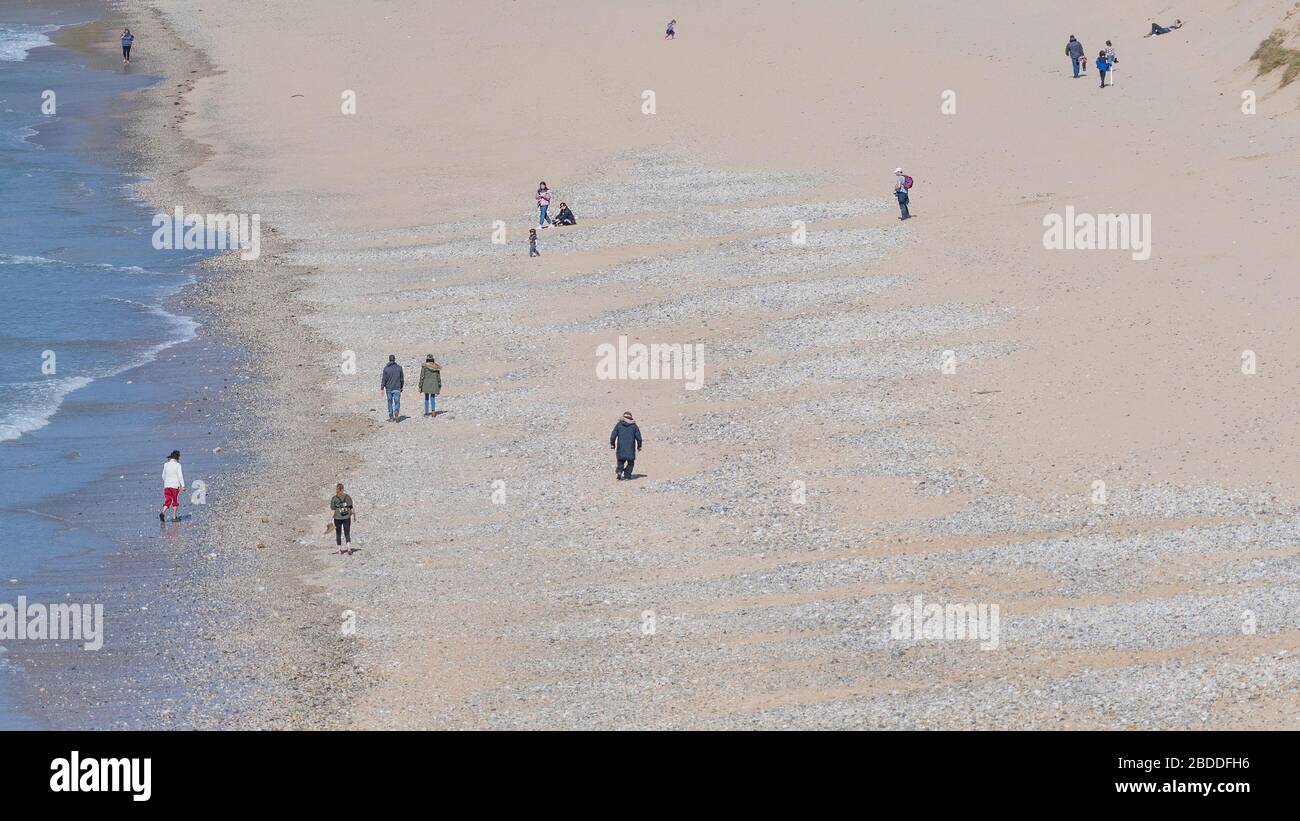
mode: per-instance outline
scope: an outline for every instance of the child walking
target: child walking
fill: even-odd
[[[1110,68],[1110,59],[1104,50],[1101,51],[1096,59],[1096,67],[1100,77],[1100,88],[1104,89],[1107,85],[1107,78]]]
[[[537,229],[529,229],[529,257],[539,257],[540,255],[537,246]]]
[[[667,25],[664,39],[669,40],[675,39],[675,30],[676,20],[672,19]]]

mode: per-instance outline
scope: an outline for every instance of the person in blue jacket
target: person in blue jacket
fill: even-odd
[[[633,478],[633,469],[637,452],[642,448],[643,442],[640,430],[629,411],[624,413],[613,429],[609,440],[611,449],[616,449],[616,479],[621,480],[629,480]]]
[[[1111,65],[1111,58],[1103,49],[1096,59],[1095,64],[1100,76],[1100,87],[1104,89],[1107,85],[1107,78]]]

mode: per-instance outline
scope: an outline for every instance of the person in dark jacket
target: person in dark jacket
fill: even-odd
[[[389,421],[396,422],[400,421],[400,399],[404,384],[404,373],[400,365],[396,363],[396,355],[390,355],[388,363],[383,370],[381,378],[381,391],[386,395]]]
[[[1071,60],[1073,71],[1073,76],[1077,79],[1080,75],[1080,68],[1084,65],[1086,74],[1085,53],[1084,48],[1074,35],[1070,35],[1069,40],[1065,49],[1065,53]]]
[[[1181,19],[1177,19],[1174,24],[1169,27],[1165,27],[1156,22],[1152,22],[1151,31],[1143,37],[1157,36],[1169,33],[1174,30],[1182,28],[1184,24]]]
[[[616,479],[621,480],[629,480],[633,478],[633,469],[637,453],[642,447],[643,442],[641,433],[630,412],[625,412],[612,430],[609,441],[611,449],[616,449]]]
[[[130,63],[130,52],[134,41],[134,37],[129,28],[124,28],[123,32],[120,37],[123,56],[123,61],[124,65]]]
[[[576,225],[576,219],[566,203],[561,202],[559,206],[559,210],[553,222],[557,226],[569,226]]]

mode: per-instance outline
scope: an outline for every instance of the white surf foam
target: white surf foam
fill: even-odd
[[[35,25],[0,23],[0,61],[16,62],[25,60],[29,51],[36,48],[52,45],[52,41],[47,35],[59,27],[54,25]]]
[[[25,383],[0,385],[6,395],[17,398],[9,401],[13,406],[0,420],[0,442],[8,441],[45,427],[57,412],[67,396],[99,379],[114,377],[154,361],[163,351],[196,337],[199,323],[190,317],[171,313],[157,306],[131,300],[109,297],[114,301],[125,302],[167,320],[176,331],[176,335],[144,350],[123,364],[104,370],[92,376],[53,377]]]

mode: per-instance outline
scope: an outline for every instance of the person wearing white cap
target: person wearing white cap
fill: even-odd
[[[909,207],[909,190],[911,186],[911,178],[904,174],[902,166],[894,170],[896,177],[895,187],[894,192],[899,204],[901,213],[900,219],[905,220],[910,218]]]

